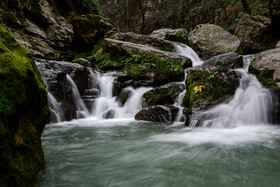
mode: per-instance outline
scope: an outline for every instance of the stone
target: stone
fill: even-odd
[[[214,56],[225,53],[233,52],[237,51],[240,45],[240,43],[239,39],[231,34],[230,33],[219,26],[211,24],[201,24],[197,26],[196,26],[194,30],[193,30],[189,33],[188,37],[190,44],[190,45],[199,55],[205,59],[208,59]]]
[[[75,35],[76,37],[76,42],[79,44],[84,45],[84,48],[91,47],[91,49],[93,45],[98,43],[100,39],[104,37],[106,33],[114,28],[111,24],[110,24],[102,17],[98,15],[93,14],[89,14],[87,15],[83,15],[74,17],[73,22],[72,20]]]
[[[159,57],[167,57],[171,59],[187,59],[186,57],[173,53],[160,50],[153,47],[141,44],[139,44],[118,40],[106,38],[103,42],[103,46],[104,52],[111,53],[123,53],[130,56],[137,55],[144,53],[147,53],[155,55]]]
[[[165,85],[158,87],[155,88],[145,93],[144,93],[143,97],[145,102],[144,101],[144,106],[163,105],[171,105],[175,103],[177,98],[181,92],[185,89],[185,85],[183,83],[179,83],[173,82],[174,83],[169,83]]]
[[[192,114],[196,112],[205,110],[210,108],[217,104],[224,102],[226,99],[234,94],[236,89],[239,85],[239,77],[236,72],[227,68],[222,67],[218,66],[206,66],[198,67],[199,66],[191,68],[188,72],[186,83],[186,93],[183,102],[183,106],[186,107],[185,114],[187,118]]]
[[[169,28],[165,29],[160,29],[153,31],[150,35],[150,36],[158,39],[167,40],[178,42],[179,42],[187,44],[188,42],[188,32],[184,28],[174,29]]]
[[[203,62],[203,66],[215,66],[217,65],[229,68],[238,68],[243,67],[243,57],[237,53],[235,52],[229,52],[231,53],[220,54],[222,55],[215,56],[211,58],[204,63]]]
[[[271,20],[268,18],[260,15],[254,16],[248,14],[244,14],[241,18],[238,24],[234,33],[234,35],[238,37],[241,41],[241,45],[242,53],[246,54],[253,53],[265,50],[271,48],[275,45],[271,43],[271,34],[270,32]]]
[[[49,122],[50,114],[50,110],[48,104],[46,89],[39,72],[35,65],[32,55],[29,52],[19,45],[9,32],[8,32],[1,23],[0,28],[0,75],[1,79],[0,88],[0,93],[1,97],[0,102],[0,139],[1,143],[0,148],[0,184],[6,186],[21,186],[25,184],[31,184],[35,183],[39,172],[43,169],[45,164],[43,151],[41,145],[41,141],[40,137],[46,124]]]
[[[174,122],[175,119],[179,110],[178,108],[173,106],[168,106],[159,105],[150,107],[140,110],[135,116],[136,121],[137,120],[141,120],[155,122],[159,122],[170,123]]]
[[[250,70],[255,72],[260,73],[265,69],[274,71],[273,76],[274,77],[272,77],[274,81],[278,82],[280,81],[280,77],[279,73],[280,69],[280,48],[274,48],[276,49],[272,49],[264,51],[256,55],[252,62],[251,61]]]

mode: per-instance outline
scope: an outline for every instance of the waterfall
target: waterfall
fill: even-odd
[[[235,93],[232,100],[227,104],[221,104],[208,111],[203,114],[206,118],[210,118],[203,121],[202,124],[203,127],[228,128],[247,125],[268,124],[271,119],[269,115],[271,112],[273,105],[273,99],[272,95],[269,90],[263,87],[254,75],[249,74],[248,71],[249,65],[253,58],[252,56],[244,56],[243,60],[245,68],[235,70],[241,75],[240,84]]]
[[[120,102],[118,101],[116,96],[113,96],[114,86],[114,73],[110,72],[108,73],[103,73],[105,74],[97,73],[97,87],[99,88],[100,92],[100,97],[99,97],[95,99],[93,104],[91,114],[95,117],[100,118],[98,119],[117,118],[132,118],[142,107],[142,98],[143,94],[152,88],[145,88],[143,87],[135,89],[131,87],[124,88],[126,92],[127,91],[130,93],[128,98],[125,104],[122,106]]]
[[[64,120],[62,110],[61,111],[60,106],[54,97],[49,91],[48,94],[48,103],[50,107],[51,111],[52,119],[53,119],[57,120],[54,122],[60,122]]]
[[[199,57],[195,51],[190,47],[184,44],[180,43],[174,43],[175,51],[175,53],[179,54],[188,58],[192,61],[192,65],[195,66],[199,66],[203,64],[203,62]]]
[[[180,43],[174,42],[175,52],[176,53],[183,56],[188,58],[192,61],[192,65],[195,66],[199,66],[203,64],[204,63],[199,57],[195,51],[190,47],[184,44]],[[178,107],[179,109],[178,113],[176,117],[175,122],[184,122],[185,120],[185,116],[183,113],[184,107],[182,107],[183,98],[184,98],[186,91],[185,89],[182,93],[180,93],[174,104],[174,106]],[[185,84],[187,76],[187,73],[188,69],[185,69],[184,74],[184,81],[181,83]]]

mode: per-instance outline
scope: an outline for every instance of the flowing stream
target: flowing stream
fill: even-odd
[[[114,73],[91,73],[98,78],[93,88],[99,90],[100,96],[94,100],[90,111],[88,111],[76,87],[72,85],[72,92],[77,101],[78,114],[87,118],[47,125],[42,136],[42,143],[46,160],[46,168],[40,177],[38,186],[121,186],[168,186],[211,186],[215,187],[234,186],[280,186],[280,127],[270,125],[270,112],[272,105],[272,94],[260,84],[255,77],[247,73],[251,57],[244,57],[245,68],[236,70],[241,76],[240,85],[229,103],[219,105],[204,113],[204,119],[199,127],[192,128],[183,126],[183,117],[181,104],[184,92],[180,94],[175,105],[181,107],[176,121],[173,125],[138,121],[134,120],[133,116],[142,108],[142,95],[151,88],[137,88],[127,87],[126,90],[129,94],[127,101],[123,105],[113,94]],[[177,45],[176,49],[178,53],[191,59],[194,66],[199,65],[203,63],[195,53],[186,45]],[[63,116],[59,115],[59,105],[52,95],[48,95],[52,111],[59,121],[63,121]],[[68,84],[74,84],[73,80],[67,75]],[[197,122],[192,122],[193,126],[197,126]]]

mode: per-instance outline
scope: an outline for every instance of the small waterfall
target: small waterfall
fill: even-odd
[[[190,47],[184,44],[180,43],[174,43],[175,51],[176,53],[186,57],[190,59],[192,61],[192,65],[195,66],[199,66],[203,64],[203,62],[199,57],[195,51]]]
[[[89,114],[88,110],[85,105],[83,100],[82,99],[78,89],[76,85],[72,79],[69,75],[66,75],[66,78],[67,82],[71,87],[72,92],[73,100],[77,109],[76,114],[77,112],[77,117],[80,118],[87,117]]]
[[[142,107],[142,98],[143,94],[151,88],[145,88],[143,87],[135,89],[131,87],[124,88],[127,89],[125,90],[130,92],[129,98],[127,100],[123,107],[114,95],[113,97],[114,85],[114,73],[110,72],[111,73],[100,74],[102,73],[97,73],[97,87],[99,88],[100,92],[100,97],[96,98],[92,107],[92,109],[91,114],[96,117],[100,119],[115,118],[132,118]]]
[[[174,42],[175,52],[190,59],[192,61],[192,65],[195,66],[199,66],[203,64],[203,61],[202,61],[194,50],[185,44],[179,43]],[[182,107],[183,98],[184,98],[186,91],[185,89],[182,93],[180,93],[174,106],[178,107],[179,109],[175,122],[184,122],[185,120],[185,116],[183,113],[184,107]],[[187,73],[188,69],[185,69],[185,73],[184,71],[185,77],[182,83],[186,84],[185,83],[187,77]]]
[[[48,93],[48,103],[51,110],[52,119],[56,121],[53,122],[60,122],[64,120],[63,114],[61,108],[60,110],[60,106],[54,97],[49,91]]]
[[[268,124],[271,119],[269,115],[272,109],[273,105],[273,98],[269,90],[263,87],[254,75],[249,74],[248,71],[249,65],[253,58],[252,56],[245,56],[243,59],[245,68],[235,70],[241,75],[240,85],[237,89],[233,98],[228,104],[221,104],[215,107],[211,110],[204,113],[204,115],[211,119],[203,121],[202,126],[205,127],[230,128],[247,125]]]

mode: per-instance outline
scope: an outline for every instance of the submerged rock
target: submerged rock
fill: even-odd
[[[235,31],[234,35],[238,37],[240,39],[242,52],[246,54],[252,53],[264,50],[271,48],[275,45],[271,43],[271,32],[270,28],[271,20],[268,18],[260,15],[254,16],[248,14],[244,14],[246,15],[243,15],[238,24]]]
[[[135,119],[137,120],[141,120],[155,122],[164,122],[169,123],[174,122],[175,119],[179,110],[178,108],[173,106],[169,106],[157,105],[158,106],[154,106],[146,108],[145,108],[140,111],[135,115]]]
[[[223,67],[232,68],[238,68],[243,67],[243,57],[237,53],[233,52],[229,52],[231,53],[226,53],[221,55],[215,56],[211,58],[202,65],[205,66],[214,66],[218,65]]]
[[[35,65],[33,58],[30,53],[20,46],[12,36],[4,29],[3,25],[0,25],[0,75],[1,79],[0,84],[0,139],[1,143],[0,148],[0,185],[9,186],[21,186],[27,184],[35,183],[37,175],[44,167],[45,162],[40,137],[46,124],[49,122],[50,112],[47,99],[47,93],[39,72]]]
[[[236,52],[240,45],[240,43],[239,39],[231,34],[227,31],[220,27],[216,25],[210,24],[201,24],[197,26],[196,27],[196,28],[189,33],[188,37],[190,44],[197,53],[201,56],[206,59],[208,59],[216,55],[217,55],[230,52]]]

